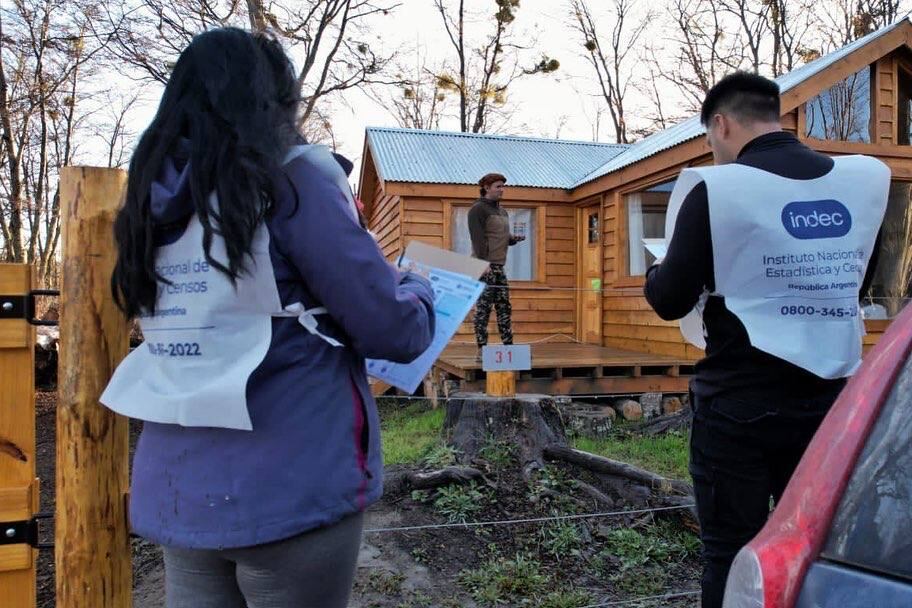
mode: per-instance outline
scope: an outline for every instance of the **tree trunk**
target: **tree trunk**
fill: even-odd
[[[567,441],[561,416],[552,397],[537,395],[519,395],[509,398],[493,398],[477,393],[458,395],[448,402],[444,428],[445,438],[458,452],[458,458],[461,463],[471,463],[479,454],[484,447],[493,441],[506,443],[516,447],[516,456],[523,471],[544,466],[544,448],[555,445],[566,445]]]

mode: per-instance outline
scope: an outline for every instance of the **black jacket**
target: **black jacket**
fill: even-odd
[[[726,307],[724,298],[715,296],[708,299],[703,313],[707,334],[706,358],[697,363],[692,388],[697,395],[707,398],[720,395],[748,399],[770,399],[787,407],[793,399],[799,403],[809,397],[831,394],[835,397],[845,384],[845,379],[828,380],[751,346],[745,327]],[[715,288],[711,237],[706,186],[701,182],[686,196],[676,220],[675,231],[664,261],[648,270],[644,295],[661,318],[668,320],[679,319],[691,311],[706,287],[711,292]],[[793,179],[815,179],[828,173],[833,167],[833,159],[808,148],[789,132],[777,132],[761,136],[748,143],[735,162]],[[877,262],[878,238],[861,292],[866,293]]]

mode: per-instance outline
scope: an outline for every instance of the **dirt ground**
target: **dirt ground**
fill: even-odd
[[[697,588],[698,573],[696,553],[661,549],[664,541],[649,536],[657,528],[654,517],[625,516],[546,524],[536,523],[476,528],[457,527],[415,531],[365,533],[351,604],[352,608],[391,608],[505,606],[543,606],[567,608]],[[610,487],[595,475],[565,467],[555,467],[533,488],[501,456],[500,465],[488,467],[487,482],[467,494],[464,489],[386,496],[369,510],[365,529],[438,524],[460,516],[469,521],[505,520],[601,510],[593,501],[574,494],[566,480],[578,477],[610,494]],[[54,478],[55,394],[39,392],[37,398],[37,465],[42,484],[42,510],[54,511]],[[163,607],[163,570],[159,548],[137,539],[133,539],[134,608]],[[52,552],[42,552],[39,562],[38,608],[54,607],[54,569]],[[693,598],[641,604],[645,606],[694,606]],[[675,515],[663,515],[662,530],[683,529]],[[134,442],[140,426],[130,428]],[[631,506],[617,502],[615,510]]]

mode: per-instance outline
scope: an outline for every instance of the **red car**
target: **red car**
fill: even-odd
[[[866,357],[862,368],[848,383],[812,441],[767,525],[736,557],[727,582],[724,608],[887,608],[912,607],[912,360],[909,356],[912,345],[912,305],[895,320],[877,346]]]

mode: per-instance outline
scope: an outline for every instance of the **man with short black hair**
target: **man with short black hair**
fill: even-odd
[[[507,345],[513,343],[511,320],[512,311],[509,296],[509,284],[504,269],[507,257],[508,248],[523,240],[525,236],[515,236],[511,234],[508,212],[499,204],[503,195],[506,178],[498,173],[488,173],[479,180],[481,198],[475,202],[468,215],[468,224],[474,257],[490,262],[489,268],[480,279],[488,286],[478,300],[474,321],[474,330],[479,353],[488,342],[488,331],[487,327],[492,307],[496,309],[497,323],[502,342]]]
[[[678,178],[670,203],[666,235],[670,242],[665,258],[648,270],[644,294],[659,316],[667,320],[682,319],[682,332],[691,343],[705,348],[706,357],[697,363],[691,388],[694,417],[690,451],[690,465],[704,550],[703,608],[720,608],[728,573],[735,555],[766,523],[771,498],[778,501],[811,438],[845,383],[860,363],[863,325],[857,303],[873,270],[876,238],[886,206],[891,171],[879,160],[858,155],[834,159],[809,149],[781,127],[779,89],[776,83],[753,73],[737,72],[722,79],[708,92],[700,114],[716,166],[684,170]]]

